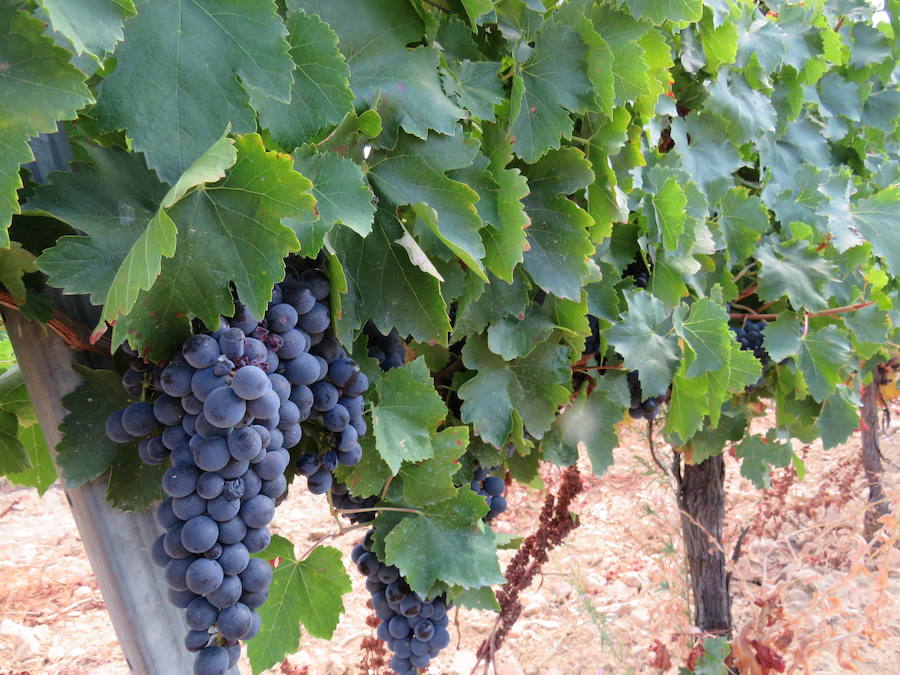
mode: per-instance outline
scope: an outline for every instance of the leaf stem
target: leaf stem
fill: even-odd
[[[423,513],[421,510],[402,507],[368,507],[370,508],[346,509],[334,509],[335,512],[341,514],[347,514],[386,511],[401,512],[416,514],[419,515]]]
[[[312,551],[325,541],[328,540],[340,537],[349,532],[358,529],[368,526],[368,523],[358,523],[348,527],[343,527],[337,532],[330,533],[319,538],[297,559],[301,561],[306,559]]]
[[[805,312],[807,318],[816,318],[836,315],[856,311],[875,304],[875,301],[866,301],[850,305],[828,309],[817,312]],[[773,320],[778,318],[780,314],[751,312],[752,313],[730,313],[728,318],[737,319],[756,319]]]

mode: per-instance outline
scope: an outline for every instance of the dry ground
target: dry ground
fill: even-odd
[[[824,454],[818,445],[797,449],[805,455],[808,473],[804,482],[792,482],[784,469],[775,472],[775,482],[784,486],[782,508],[777,488],[763,494],[740,476],[738,461],[727,458],[728,513],[725,548],[730,555],[740,532],[750,525],[734,575],[734,612],[742,653],[751,655],[740,671],[766,675],[754,665],[752,639],[764,643],[783,656],[787,672],[850,673],[852,667],[867,675],[900,673],[900,557],[894,544],[873,553],[861,538],[864,485],[854,463],[859,454],[858,432],[849,442]],[[677,512],[668,478],[652,462],[641,427],[632,426],[623,435],[615,466],[601,478],[589,477],[575,505],[582,524],[552,556],[535,585],[523,596],[524,612],[497,657],[502,675],[586,675],[665,672],[655,667],[670,658],[672,674],[683,664],[697,635],[691,630]],[[55,486],[43,497],[0,481],[0,664],[0,675],[111,675],[128,673],[61,489]],[[305,637],[300,648],[279,671],[296,675],[348,675],[357,673],[361,639],[371,633],[365,624],[367,595],[360,577],[353,570],[354,592],[344,600],[348,610],[331,642]],[[324,501],[297,489],[277,512],[274,529],[301,545],[335,529]],[[493,621],[492,613],[460,611],[459,647],[454,643],[430,669],[429,674],[468,675],[474,663],[474,653]],[[544,499],[540,491],[518,487],[510,491],[510,508],[497,525],[506,532],[529,534]],[[887,483],[899,512],[900,410],[895,410],[895,420],[881,443],[888,465]],[[335,542],[349,556],[355,532]],[[552,488],[560,470],[548,467],[543,477]],[[664,462],[669,448],[657,450]],[[251,672],[245,660],[240,671]]]

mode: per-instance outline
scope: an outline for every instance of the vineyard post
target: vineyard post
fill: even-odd
[[[874,369],[871,382],[863,388],[862,395],[863,404],[862,413],[862,461],[868,492],[868,505],[864,520],[864,535],[867,541],[871,541],[881,525],[880,519],[890,514],[890,508],[882,484],[884,469],[882,463],[882,456],[878,437],[879,423],[879,395],[880,387],[884,382],[884,372],[880,366]]]
[[[678,503],[681,514],[682,529],[691,582],[694,605],[694,624],[704,632],[729,637],[732,630],[731,603],[722,538],[725,507],[724,476],[724,456],[720,454],[709,458],[699,464],[681,464],[681,453],[675,452],[673,462],[673,474],[675,478]]]
[[[130,670],[141,675],[168,675],[191,672],[193,656],[183,648],[182,642],[186,629],[183,612],[167,602],[167,588],[163,577],[153,565],[148,552],[159,530],[151,510],[135,513],[126,513],[114,510],[105,500],[105,476],[75,488],[63,488],[90,563]],[[27,390],[51,453],[61,438],[59,427],[66,413],[61,404],[61,397],[76,388],[81,379],[72,368],[73,353],[58,337],[45,331],[41,325],[25,319],[18,311],[5,310],[3,316]],[[61,298],[56,301],[66,308],[89,305],[86,300]]]

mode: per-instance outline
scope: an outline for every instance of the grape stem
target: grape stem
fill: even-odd
[[[369,524],[366,523],[360,523],[347,527],[342,527],[338,532],[334,532],[320,537],[299,557],[300,561],[305,560],[313,550],[325,541],[343,536],[345,534],[351,531],[365,527]]]
[[[814,318],[830,316],[856,311],[875,304],[875,301],[866,301],[850,305],[828,309],[817,312],[805,312],[807,318]],[[752,312],[748,313],[730,313],[728,318],[737,319],[753,319],[774,320],[781,315],[772,313],[761,313]]]
[[[753,284],[742,291],[736,300],[741,300],[754,294],[758,289],[758,284]],[[734,305],[734,303],[731,304]]]
[[[95,345],[90,342],[90,331],[87,327],[71,318],[56,308],[52,309],[53,317],[47,323],[48,327],[67,345],[71,348],[78,351],[88,351],[106,355],[110,354],[109,339],[105,336],[101,337]],[[20,311],[20,304],[7,292],[0,289],[0,306]]]
[[[604,365],[586,366],[582,366],[572,367],[572,370],[576,371],[599,370],[625,370],[624,365]]]
[[[423,513],[421,510],[401,507],[367,507],[369,508],[347,509],[341,509],[335,508],[333,512],[340,514],[348,514],[372,512],[387,511],[411,513],[419,515]]]
[[[756,262],[751,262],[742,269],[732,280],[734,284],[754,268]]]

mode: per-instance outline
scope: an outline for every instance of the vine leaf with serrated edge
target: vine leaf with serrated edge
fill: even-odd
[[[247,652],[254,675],[274,666],[299,647],[301,623],[310,635],[327,640],[331,638],[341,615],[345,610],[342,597],[352,590],[351,580],[344,567],[341,552],[333,547],[321,546],[314,548],[305,559],[297,561],[293,543],[278,535],[274,535],[268,548],[253,556],[264,560],[276,561],[267,600],[258,610],[262,626],[258,635],[248,644]]]
[[[58,120],[74,119],[78,109],[92,101],[91,94],[84,82],[84,75],[68,63],[69,53],[55,46],[51,40],[43,35],[45,27],[41,21],[18,9],[17,3],[4,2],[0,7],[0,63],[5,64],[0,70],[0,89],[3,93],[4,103],[0,111],[3,122],[0,130],[0,248],[8,248],[10,244],[8,229],[13,215],[20,212],[16,189],[23,187],[19,174],[20,166],[35,159],[28,143],[30,137],[55,131]]]
[[[179,0],[158,0],[142,4],[137,15],[125,24],[124,39],[115,51],[116,69],[98,85],[97,119],[106,130],[125,128],[136,150],[144,152],[149,167],[164,181],[173,184],[196,159],[217,140],[218,134],[229,125],[237,135],[257,131],[256,114],[251,104],[264,97],[290,101],[294,65],[288,53],[287,31],[271,0],[246,0],[225,6],[206,0],[184,3]]]
[[[95,370],[75,364],[74,368],[83,379],[82,385],[63,397],[62,404],[68,413],[60,425],[61,439],[57,445],[57,463],[61,476],[69,488],[77,487],[99,476],[108,469],[112,470],[107,482],[107,494],[114,506],[123,510],[142,510],[161,497],[160,480],[166,467],[145,465],[138,458],[136,440],[125,444],[116,443],[108,438],[104,431],[106,421],[109,415],[134,401],[122,391],[120,375],[110,370]]]

